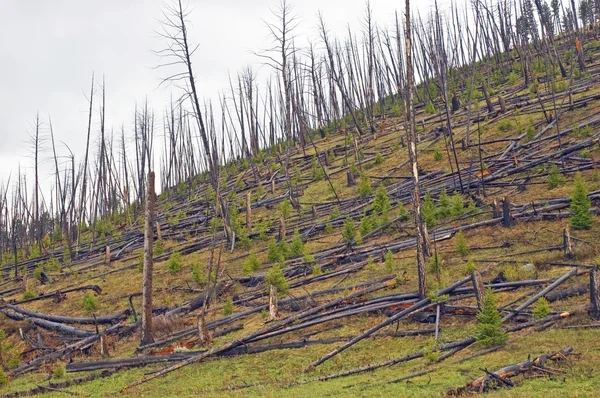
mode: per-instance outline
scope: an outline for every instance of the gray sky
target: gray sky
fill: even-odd
[[[124,124],[127,133],[131,133],[134,106],[147,98],[159,117],[171,93],[171,88],[159,88],[158,83],[167,71],[153,69],[160,61],[152,51],[161,48],[161,41],[153,32],[159,28],[161,0],[1,0],[0,5],[0,123],[0,182],[6,181],[11,169],[15,172],[19,163],[31,172],[33,161],[28,151],[27,140],[38,110],[46,133],[50,114],[60,154],[66,152],[60,141],[67,143],[79,162],[83,156],[85,145],[89,88],[92,71],[98,81],[105,77],[107,94],[106,102],[107,128],[119,131]],[[276,8],[278,0],[192,0],[188,3],[193,7],[188,27],[191,39],[201,46],[193,61],[200,92],[203,97],[216,99],[219,91],[228,89],[228,72],[234,75],[249,63],[259,67],[261,61],[251,53],[270,46],[263,20],[274,21],[269,8]],[[302,47],[310,40],[317,40],[316,13],[320,9],[333,33],[339,36],[344,35],[348,24],[358,30],[366,2],[346,0],[289,0],[300,20],[297,42]],[[381,26],[392,25],[395,9],[403,10],[404,2],[385,0],[372,0],[374,19]],[[51,151],[48,142],[42,178],[45,193],[52,173]],[[95,104],[93,135],[98,132],[98,97]],[[422,12],[433,4],[432,0],[424,0],[415,4]]]

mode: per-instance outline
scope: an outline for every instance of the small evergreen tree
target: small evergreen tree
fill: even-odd
[[[504,344],[507,341],[508,337],[507,333],[501,330],[502,319],[498,310],[495,297],[491,289],[489,289],[485,292],[483,307],[477,315],[478,324],[475,333],[476,340],[485,346],[492,346]]]
[[[388,215],[391,208],[390,202],[387,190],[384,184],[380,184],[376,191],[376,192],[373,204],[373,212],[377,215],[381,217],[382,224],[388,222]]]
[[[439,196],[438,204],[436,214],[438,218],[445,218],[451,215],[451,207],[450,198],[447,194],[446,190],[444,189],[443,188]]]
[[[400,220],[405,221],[409,219],[409,215],[408,210],[407,210],[402,202],[399,202],[398,205],[398,216]]]
[[[175,273],[180,272],[183,266],[183,261],[182,256],[180,252],[176,250],[170,256],[168,262],[168,269],[170,273]]]
[[[192,280],[199,285],[203,285],[206,281],[206,277],[205,276],[202,272],[199,262],[195,262],[192,267]]]
[[[363,215],[361,219],[360,226],[360,233],[362,237],[363,237],[372,231],[376,226],[373,219],[367,215]]]
[[[312,175],[314,180],[319,181],[323,180],[324,176],[324,173],[316,158],[317,157],[313,157],[311,161],[311,165]]]
[[[273,237],[269,242],[268,249],[268,254],[267,256],[269,261],[273,262],[277,262],[284,261],[285,259],[282,252],[279,250],[281,249]]]
[[[575,180],[575,188],[571,197],[570,214],[571,212],[570,223],[573,229],[580,230],[586,230],[591,228],[593,220],[592,214],[590,213],[591,201],[588,197],[588,192],[582,177],[580,173],[577,173]]]
[[[565,180],[565,178],[560,172],[557,166],[553,164],[550,168],[547,180],[548,188],[553,189],[559,186],[560,185],[564,184]]]
[[[291,215],[292,207],[291,202],[287,199],[286,199],[281,202],[280,207],[280,215],[286,219]]]
[[[246,260],[243,265],[243,271],[244,275],[250,275],[255,272],[259,270],[261,266],[260,262],[256,254],[255,253],[251,253]]]
[[[356,232],[354,224],[351,218],[347,217],[344,223],[344,227],[342,233],[343,238],[346,243],[351,243],[355,240],[356,234]]]
[[[298,229],[296,229],[294,235],[293,239],[290,246],[290,251],[292,256],[299,256],[303,254],[304,250],[304,243],[302,240]]]
[[[387,270],[391,272],[394,268],[394,261],[392,252],[389,250],[388,250],[385,255],[384,259],[384,263],[386,267]]]
[[[537,320],[542,319],[550,315],[551,311],[550,306],[548,301],[545,297],[541,297],[541,298],[537,300],[533,310],[533,317]]]
[[[340,216],[339,206],[337,205],[335,205],[332,210],[330,214],[330,220],[333,220],[339,218]]]
[[[363,174],[361,174],[360,180],[358,188],[358,192],[360,197],[365,198],[371,195],[372,191],[372,189],[371,184],[367,175]]]
[[[431,196],[428,192],[424,198],[422,207],[421,212],[421,216],[422,220],[426,223],[427,227],[430,228],[434,227],[436,223],[436,212],[435,205]]]
[[[455,217],[459,217],[465,214],[466,211],[463,202],[463,197],[458,193],[456,193],[450,197],[450,216]]]
[[[460,255],[464,257],[465,256],[469,253],[469,247],[463,232],[461,229],[457,234],[456,237],[456,250]]]
[[[228,297],[225,303],[223,308],[223,312],[224,316],[228,316],[232,314],[233,314],[234,307],[233,306],[233,301],[231,297]]]
[[[266,278],[267,286],[269,287],[272,285],[276,287],[278,294],[283,294],[287,292],[289,288],[289,284],[286,279],[280,264],[276,264],[271,267],[268,273]]]
[[[88,292],[84,295],[83,302],[83,306],[84,310],[88,313],[90,313],[94,311],[98,308],[98,302],[96,298],[92,293]]]

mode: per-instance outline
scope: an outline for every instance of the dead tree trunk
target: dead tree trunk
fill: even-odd
[[[153,342],[152,331],[152,279],[153,257],[153,245],[154,233],[153,228],[155,193],[155,189],[154,184],[155,180],[155,176],[154,172],[150,172],[148,176],[148,184],[146,194],[146,205],[144,243],[143,285],[142,324],[141,345],[148,344]]]
[[[247,192],[246,203],[246,224],[247,232],[250,233],[252,232],[252,220],[251,199],[251,192]]]
[[[482,310],[484,301],[484,294],[485,296],[484,286],[481,274],[479,271],[475,270],[472,275],[472,282],[474,289],[476,297],[479,310]]]
[[[421,298],[427,296],[427,287],[425,267],[425,257],[424,253],[425,239],[421,214],[421,209],[416,141],[415,120],[413,93],[413,77],[411,37],[410,0],[406,0],[406,29],[405,33],[407,81],[407,124],[408,126],[407,135],[409,143],[409,157],[411,165],[413,188],[412,195],[414,219],[417,231],[416,238],[417,256],[417,260],[419,283],[419,294]]]

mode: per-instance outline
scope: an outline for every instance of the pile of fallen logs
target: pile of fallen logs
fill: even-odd
[[[510,379],[520,375],[533,376],[538,374],[545,375],[557,375],[557,369],[547,369],[545,364],[549,361],[558,361],[565,360],[573,351],[573,347],[568,347],[557,352],[549,354],[545,354],[519,363],[504,367],[493,372],[491,372],[486,369],[481,369],[485,375],[469,383],[464,387],[446,392],[448,396],[456,396],[465,395],[471,393],[480,393],[504,387],[511,388],[516,385]]]

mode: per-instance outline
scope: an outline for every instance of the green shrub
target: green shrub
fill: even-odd
[[[469,246],[462,230],[461,230],[457,233],[456,238],[456,249],[457,253],[464,257],[465,256],[469,253]]]
[[[498,123],[498,129],[502,132],[507,132],[512,130],[513,128],[513,124],[510,120],[504,119]]]
[[[356,232],[354,224],[351,218],[347,217],[344,223],[344,227],[342,233],[343,238],[346,243],[351,243],[355,240],[356,234]]]
[[[468,275],[472,274],[476,269],[476,266],[473,260],[471,259],[469,259],[466,264],[465,267],[465,273]]]
[[[333,226],[331,220],[327,221],[324,228],[324,232],[327,234],[331,233],[333,230]]]
[[[223,308],[223,312],[224,316],[228,316],[232,314],[234,310],[233,301],[231,297],[228,297],[225,303]]]
[[[246,260],[243,265],[243,271],[244,275],[250,275],[255,272],[256,272],[260,269],[261,265],[260,261],[255,253],[251,253]]]
[[[27,300],[32,299],[36,297],[36,294],[31,286],[29,286],[25,292],[23,294],[23,300]]]
[[[489,289],[485,292],[483,307],[477,315],[478,324],[475,333],[475,337],[477,341],[485,346],[494,346],[504,344],[508,339],[508,333],[501,331],[502,319],[498,310],[495,297],[491,289]]]
[[[433,155],[434,161],[438,162],[442,160],[443,160],[443,153],[439,148],[435,148]]]
[[[170,273],[175,273],[180,272],[183,266],[183,261],[181,253],[177,250],[170,255],[170,256],[168,260],[168,269]]]
[[[533,317],[537,320],[542,319],[550,315],[551,311],[550,306],[548,300],[544,297],[542,297],[536,301],[533,311]]]
[[[514,71],[511,71],[508,76],[508,81],[510,85],[514,85],[517,82],[518,78],[518,77]]]
[[[430,114],[435,114],[436,112],[436,110],[434,105],[432,102],[428,102],[426,105],[425,109],[425,113]]]
[[[93,293],[89,292],[88,292],[84,295],[83,302],[83,309],[88,313],[90,313],[98,309],[98,303],[97,299]]]
[[[370,196],[372,191],[372,188],[368,177],[364,174],[362,174],[360,178],[360,180],[358,188],[358,193],[360,197],[365,198]]]
[[[593,222],[593,218],[590,212],[591,205],[591,201],[588,197],[588,192],[582,177],[580,173],[577,173],[575,180],[575,186],[573,194],[571,195],[570,214],[571,212],[570,223],[573,228],[577,230],[586,230],[591,228]]]
[[[384,162],[384,158],[382,154],[381,153],[377,153],[374,160],[374,164],[377,165],[382,164]]]
[[[3,369],[0,369],[0,387],[6,386],[9,382],[9,379]]]

